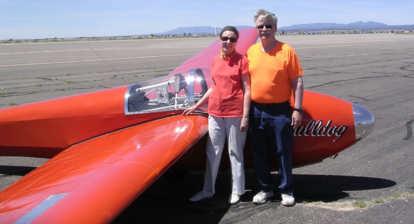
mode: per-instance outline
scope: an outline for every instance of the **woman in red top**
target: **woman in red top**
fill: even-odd
[[[184,111],[185,115],[191,113],[204,104],[208,102],[209,120],[209,134],[206,149],[207,158],[206,171],[203,190],[193,196],[189,201],[199,201],[213,196],[215,192],[215,182],[226,138],[227,136],[229,153],[232,169],[232,193],[229,199],[229,204],[237,204],[240,200],[240,195],[245,194],[245,181],[243,152],[246,136],[246,131],[248,127],[248,122],[250,103],[250,76],[248,72],[248,62],[246,58],[235,50],[239,36],[238,30],[232,26],[225,26],[220,33],[220,43],[222,47],[221,54],[216,56],[213,60],[211,68],[212,81],[210,88],[198,103]]]

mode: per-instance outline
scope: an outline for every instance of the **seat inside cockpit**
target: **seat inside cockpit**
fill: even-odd
[[[208,89],[208,82],[210,85],[211,80],[206,80],[206,77],[210,78],[210,68],[199,68],[170,75],[130,85],[125,95],[125,114],[129,115],[134,114],[150,113],[157,112],[179,110],[183,110],[193,105],[204,96]]]

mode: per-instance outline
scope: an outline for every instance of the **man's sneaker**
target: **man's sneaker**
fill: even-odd
[[[253,203],[258,204],[262,204],[266,202],[268,198],[272,197],[274,195],[273,192],[273,191],[268,192],[262,191],[261,191],[255,195],[253,199]]]
[[[236,204],[240,202],[240,196],[236,193],[233,192],[230,196],[228,203],[232,205]]]
[[[291,206],[295,205],[295,199],[293,195],[293,193],[284,193],[286,194],[281,194],[282,200],[281,204],[282,203],[285,206]]]
[[[194,195],[194,196],[189,199],[190,201],[195,202],[203,200],[209,198],[213,197],[213,194],[208,192],[202,191],[199,192]]]

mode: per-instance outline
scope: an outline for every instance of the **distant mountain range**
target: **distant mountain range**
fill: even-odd
[[[217,32],[218,35],[221,32],[222,28],[216,28],[208,26],[200,26],[198,27],[180,27],[166,32],[160,33],[155,34],[158,35],[165,35],[169,34],[174,35],[183,35],[184,33],[188,35],[189,34],[214,34]],[[246,29],[246,28],[250,28],[252,26],[234,26],[239,30]]]
[[[277,31],[308,31],[331,30],[377,30],[400,29],[407,29],[411,30],[414,29],[414,25],[389,25],[382,23],[375,22],[369,21],[371,22],[357,22],[348,24],[326,23],[301,24],[283,27],[279,27]],[[153,34],[156,35],[182,35],[185,33],[186,35],[193,34],[211,34],[220,33],[222,28],[216,28],[208,26],[200,26],[196,27],[181,27],[161,33]],[[252,26],[236,26],[236,28],[240,30],[251,27]]]
[[[313,30],[311,31],[324,30],[372,30],[395,29],[414,29],[414,25],[388,25],[383,23],[373,22],[372,21],[364,23],[364,22],[359,21],[354,23],[347,24],[325,23],[302,24],[295,25],[284,27],[279,28],[278,30],[283,31],[308,31]]]

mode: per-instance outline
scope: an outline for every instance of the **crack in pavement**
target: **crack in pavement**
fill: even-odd
[[[352,96],[354,95],[349,95],[349,97],[352,97],[364,100],[365,101],[369,101],[370,103],[371,100],[363,98],[364,97]]]
[[[403,75],[403,77],[408,78],[414,78],[414,74],[411,74],[407,75]]]
[[[407,71],[412,71],[414,70],[410,70],[406,68],[414,63],[407,63],[410,65],[407,65],[399,67],[400,70]]]
[[[371,111],[376,111],[376,110],[388,107],[396,106],[394,105],[402,103],[413,100],[414,98],[410,98],[408,99],[407,99],[393,103],[385,105],[375,108],[371,109]]]
[[[37,77],[37,79],[39,79],[49,81],[58,81],[56,80],[44,77]]]
[[[34,92],[17,92],[5,93],[5,94],[0,97],[2,97],[7,98],[5,97],[19,96],[23,96],[39,93],[39,91],[38,91]]]
[[[340,80],[329,82],[322,84],[309,87],[307,88],[310,89],[318,87],[327,85],[340,82],[349,81],[359,80],[364,79],[379,78],[390,77],[388,76],[374,76],[370,77],[363,77],[352,79],[348,79]]]
[[[414,119],[409,121],[406,123],[407,132],[407,136],[402,140],[409,140],[412,136],[412,129],[411,124],[413,124],[414,120]]]
[[[373,61],[362,63],[358,62],[354,63],[342,64],[331,66],[323,66],[322,68],[328,69],[337,68],[345,68],[351,66],[368,66],[368,65],[381,63],[388,62],[401,62],[401,60],[405,60],[405,59],[409,60],[413,60],[412,59],[411,55],[410,57],[406,57],[394,59],[382,60]],[[309,62],[310,63],[315,64],[315,61],[319,61],[317,60],[323,61],[327,59],[325,58],[320,58],[322,59],[301,60],[301,64],[305,64],[305,62]],[[310,67],[310,69],[318,69],[318,67]],[[321,68],[320,66],[319,68]],[[400,68],[401,70],[401,67]]]
[[[20,96],[25,96],[34,94],[38,94],[52,92],[61,91],[58,89],[48,89],[46,90],[41,90],[26,92],[17,92],[5,93],[4,95],[0,96],[2,98]],[[69,88],[65,89],[65,91],[76,90],[82,90],[89,89],[91,88],[83,87],[79,87],[77,88]],[[111,87],[107,87],[101,86],[99,87],[106,88],[113,88]],[[44,86],[48,86],[50,85],[46,85]]]

